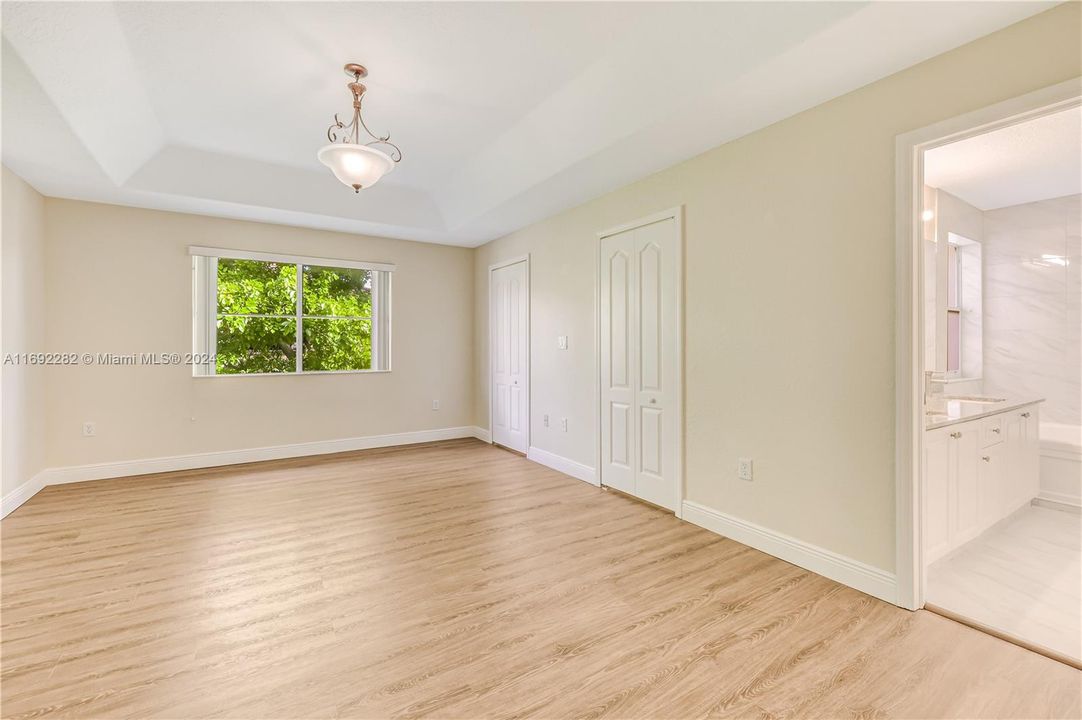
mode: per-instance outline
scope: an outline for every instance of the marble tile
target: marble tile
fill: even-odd
[[[957,553],[933,564],[928,570],[926,598],[929,602],[1007,633],[1082,660],[1082,516],[1073,513],[1030,505],[961,548]]]
[[[1073,425],[1082,424],[1082,378],[1078,373],[1078,366],[1064,363],[996,362],[986,359],[983,389],[984,394],[1028,398],[1040,397],[1046,399],[1040,410],[1042,420]]]
[[[1065,257],[1067,264],[1065,276],[1065,281],[1067,292],[1075,292],[1082,291],[1082,251]]]
[[[1066,351],[1069,341],[1065,333],[1059,331],[1053,332],[1044,332],[1029,328],[1009,330],[996,329],[995,333],[990,335],[984,345],[984,352],[988,363],[1021,363],[1030,362],[1058,363],[1066,361]]]
[[[985,298],[983,302],[983,325],[986,339],[998,332],[1010,330],[1029,329],[1039,332],[1059,333],[1064,332],[1068,322],[1068,308],[1065,299],[1053,294],[1041,293],[1034,293],[1029,295],[992,297]]]
[[[1067,268],[1050,262],[1028,261],[1019,261],[985,266],[985,298],[1000,297],[1034,293],[1066,293]]]
[[[983,214],[985,224],[1007,227],[1015,229],[1027,229],[1045,226],[1062,226],[1068,222],[1073,205],[1077,205],[1081,196],[1073,195],[987,211]]]
[[[1077,195],[986,212],[985,217],[983,320],[983,371],[986,392],[1014,396],[1038,396],[1047,398],[1041,417],[1056,422],[1082,425],[1082,245],[1082,196]],[[1056,256],[1042,260],[1041,255]]]
[[[1067,248],[1067,233],[1061,224],[1057,227],[1038,228],[1023,230],[1017,230],[1005,228],[988,228],[985,233],[984,248],[985,264],[989,266],[1017,262],[1030,261],[1045,255],[1064,255]]]

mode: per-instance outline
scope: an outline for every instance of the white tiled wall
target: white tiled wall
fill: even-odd
[[[1043,421],[1082,425],[1082,253],[1082,194],[1065,197],[989,211],[984,214],[984,325],[983,332],[985,393],[1044,397],[1047,401],[1041,411]],[[1066,267],[1054,258],[1066,258]]]

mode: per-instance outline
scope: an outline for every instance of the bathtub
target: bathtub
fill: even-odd
[[[1043,422],[1039,424],[1040,442],[1040,498],[1051,501],[1076,506],[1082,506],[1082,426]]]

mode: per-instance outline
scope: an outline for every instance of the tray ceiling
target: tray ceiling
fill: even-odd
[[[866,3],[845,2],[689,3],[425,3],[211,2],[3,3],[3,162],[46,195],[452,244],[473,247],[1041,11],[1055,3],[1008,2]],[[376,132],[389,132],[406,154],[400,166],[378,185],[355,196],[315,160],[333,113],[350,109],[343,63],[357,61],[370,68],[364,118]]]

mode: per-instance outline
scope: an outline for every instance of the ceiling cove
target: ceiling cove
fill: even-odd
[[[1043,2],[947,3],[784,2],[660,3],[647,2],[411,3],[228,2],[164,3],[4,2],[2,51],[3,162],[45,195],[474,247],[1054,6]],[[393,173],[357,194],[317,161],[331,113],[345,106],[343,63],[360,60],[367,66],[365,123],[394,131],[394,141],[408,151]]]

